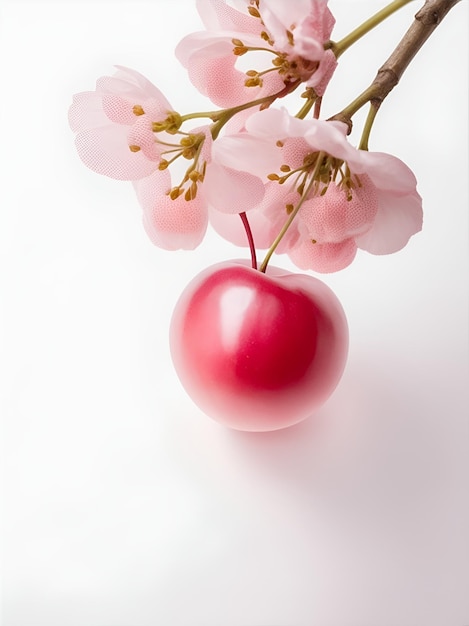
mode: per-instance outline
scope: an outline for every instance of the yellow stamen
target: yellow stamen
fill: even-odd
[[[183,190],[182,189],[178,187],[175,187],[170,190],[169,195],[172,200],[176,200],[183,192]]]
[[[254,17],[259,18],[261,17],[259,12],[255,7],[251,6],[249,6],[248,9],[249,14]]]

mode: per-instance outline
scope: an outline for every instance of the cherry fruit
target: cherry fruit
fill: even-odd
[[[335,294],[321,281],[311,276],[292,273],[269,266],[266,273],[250,268],[243,260],[217,264],[207,269],[194,278],[179,298],[172,317],[170,331],[170,349],[175,369],[185,390],[202,411],[219,422],[235,429],[249,431],[268,431],[280,429],[297,423],[308,417],[327,400],[337,385],[343,372],[348,352],[348,327],[343,309]]]

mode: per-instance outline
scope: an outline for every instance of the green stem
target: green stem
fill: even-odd
[[[237,106],[215,111],[196,112],[182,115],[181,118],[182,123],[190,119],[209,118],[216,123],[223,121],[224,124],[234,115],[241,111],[254,106],[261,105],[274,100],[277,96],[270,95]]]
[[[377,112],[378,112],[380,103],[376,100],[371,102],[368,114],[363,128],[361,137],[360,142],[358,148],[361,150],[368,150],[368,146],[370,134]]]
[[[213,140],[217,138],[222,128],[233,116],[242,111],[252,107],[269,103],[269,104],[275,100],[276,96],[268,96],[245,103],[244,104],[217,112],[216,116],[212,118],[215,122],[211,128],[211,132]]]
[[[181,124],[188,120],[194,119],[205,118],[209,118],[213,120],[219,113],[219,111],[203,111],[199,112],[196,112],[182,115],[181,118]]]
[[[413,0],[393,0],[393,1],[368,19],[342,39],[337,42],[329,42],[326,46],[332,50],[337,59],[350,47],[357,41],[366,34],[395,12]]]
[[[316,99],[308,97],[305,103],[304,104],[295,116],[295,117],[299,119],[303,119],[306,117],[313,107],[315,103]]]
[[[342,121],[348,125],[351,131],[351,119],[356,112],[375,97],[377,90],[377,86],[373,83],[339,113],[328,119]]]
[[[287,220],[271,246],[267,252],[263,261],[258,270],[265,273],[269,262],[273,254],[289,228],[298,213],[304,202],[308,197],[310,191],[313,185],[316,181],[316,176],[322,164],[325,154],[324,152],[320,152],[317,157],[316,165],[311,175],[311,177],[298,203],[289,216]]]

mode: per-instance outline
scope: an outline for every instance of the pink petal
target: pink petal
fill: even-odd
[[[237,59],[233,52],[234,45],[232,42],[232,38],[240,33],[230,34],[224,31],[214,33],[212,32],[200,31],[188,35],[181,40],[176,47],[175,54],[180,63],[188,69],[191,60],[194,56],[198,56],[208,60],[224,57],[230,60],[229,64],[234,65]]]
[[[257,205],[261,201],[264,194],[264,186],[261,180],[257,177],[247,172],[239,171],[225,167],[216,163],[212,163],[208,166],[203,185],[203,192],[208,202],[211,207],[224,213],[238,213],[249,210]]]
[[[340,243],[313,244],[310,240],[304,240],[289,252],[289,257],[296,266],[304,270],[313,270],[320,273],[330,273],[339,271],[350,265],[355,258],[357,247],[353,239],[348,239]]]
[[[221,165],[237,170],[241,170],[248,171],[264,179],[271,173],[278,171],[283,162],[281,151],[273,139],[266,139],[258,138],[246,132],[242,132],[234,135],[224,136],[219,138],[214,142],[212,152],[212,159]]]
[[[235,69],[234,64],[234,58],[232,55],[213,58],[208,58],[203,54],[197,53],[192,55],[188,63],[188,70],[189,78],[194,86],[205,96],[209,98],[216,105],[222,107],[229,107],[235,104],[240,104],[248,101],[250,97],[244,85],[246,78],[243,73]],[[254,99],[258,97],[259,88],[255,87],[252,91],[252,98]]]
[[[259,110],[259,107],[254,107],[247,109],[243,110],[236,114],[225,124],[224,129],[226,135],[230,135],[235,134],[246,131],[245,124],[247,119],[255,112]]]
[[[305,202],[300,210],[298,217],[304,225],[310,238],[315,240],[319,243],[333,242],[337,243],[356,236],[370,230],[378,209],[377,190],[365,175],[361,180],[361,185],[353,189],[351,199],[348,199],[345,191],[334,184],[330,184],[324,196],[317,196],[310,200]]]
[[[292,191],[287,187],[276,182],[269,182],[265,186],[265,192],[264,197],[257,210],[261,211],[270,221],[270,227],[267,234],[268,245],[265,247],[270,247],[284,226],[289,216],[287,209],[287,205],[296,206],[300,198],[296,190]],[[276,254],[282,254],[288,252],[297,242],[299,237],[298,224],[298,220],[294,220],[281,240],[276,249]]]
[[[139,203],[144,211],[151,211],[155,202],[159,197],[167,194],[171,188],[171,176],[169,170],[155,170],[152,174],[139,180],[132,181]]]
[[[398,251],[406,245],[410,237],[421,230],[423,221],[422,200],[417,192],[402,196],[386,191],[378,190],[378,211],[372,227],[368,232],[356,238],[356,242],[358,247],[373,254],[390,254]]]
[[[312,33],[319,41],[323,43],[330,39],[333,28],[335,24],[335,18],[327,6],[327,2],[323,0],[309,0],[310,8],[304,13],[302,21],[300,21],[296,29],[296,33],[299,43],[297,46],[299,52],[302,56],[307,57],[307,48],[302,48],[301,45],[305,39],[307,42]]]
[[[78,154],[85,165],[97,173],[119,180],[136,180],[147,176],[155,170],[155,163],[148,160],[142,152],[131,152],[127,139],[128,126],[108,125],[79,132],[75,141]]]
[[[267,95],[279,92],[284,86],[283,80],[276,72],[265,75],[262,86],[250,87],[245,86],[246,77],[245,73],[236,69],[235,64],[238,58],[232,54],[233,43],[219,41],[185,56],[181,51],[178,57],[183,64],[187,67],[189,78],[196,88],[218,106],[227,108],[248,102]],[[184,39],[181,43],[182,51],[185,43]]]
[[[116,66],[117,72],[112,76],[104,76],[99,79],[96,84],[96,90],[104,94],[112,94],[133,102],[133,104],[141,104],[140,100],[151,98],[157,100],[165,110],[171,110],[171,106],[161,91],[145,77],[135,70],[121,66]]]
[[[246,130],[256,136],[270,139],[281,140],[293,137],[303,137],[306,131],[307,122],[291,116],[285,108],[279,109],[269,108],[252,114],[246,122]]]
[[[248,242],[245,230],[241,220],[238,214],[233,214],[223,213],[214,209],[209,208],[209,219],[210,223],[216,232],[225,239],[237,246],[244,247],[248,247]],[[261,212],[254,207],[247,216],[255,243],[256,249],[265,249],[269,248],[273,241],[270,234],[271,230],[271,221]]]
[[[152,124],[151,119],[146,115],[142,115],[137,117],[135,122],[128,131],[127,141],[129,145],[139,146],[141,150],[147,159],[151,161],[158,162],[160,161],[160,151],[155,140],[155,136],[152,130]],[[175,138],[168,135],[170,140]]]
[[[104,112],[102,106],[102,96],[94,92],[83,92],[74,95],[72,104],[69,109],[68,119],[71,128],[73,132],[77,132],[103,126],[109,123],[109,119]]]
[[[361,160],[363,169],[377,187],[381,189],[404,194],[415,191],[417,182],[413,173],[407,165],[398,158],[386,153],[360,151]]]
[[[223,0],[196,0],[197,9],[206,29],[214,31],[217,30],[237,30],[243,33],[259,33],[261,29],[258,20],[249,15],[247,12],[243,13],[231,7]],[[244,2],[238,4],[246,10],[247,4]]]
[[[121,124],[129,126],[133,124],[138,119],[133,112],[133,106],[138,103],[133,100],[130,102],[123,98],[114,94],[102,94],[102,108],[109,121],[117,124]]]
[[[265,74],[262,86],[246,87],[245,82],[247,78],[245,73],[235,68],[238,58],[233,52],[233,39],[241,39],[246,45],[256,47],[263,46],[267,43],[260,38],[261,25],[258,19],[246,16],[256,24],[253,34],[247,31],[225,30],[219,30],[193,33],[182,39],[176,48],[176,56],[183,66],[187,68],[190,80],[196,88],[218,106],[223,107],[229,107],[254,100],[263,96],[278,93],[285,87],[282,77],[276,72]],[[220,4],[214,1],[210,4]],[[236,10],[234,13],[241,15]]]
[[[311,9],[311,0],[296,0],[292,2],[279,2],[275,0],[261,0],[259,7],[261,15],[267,31],[275,41],[274,49],[286,52],[292,49],[287,33],[294,26],[294,31],[295,44],[293,48],[296,54],[301,55],[308,60],[320,60],[324,53],[322,35],[322,28],[315,30],[318,22],[310,17],[308,27],[301,28],[303,22],[307,19]]]
[[[315,91],[319,96],[323,96],[338,64],[336,57],[331,50],[326,50],[316,71],[312,75],[310,79],[305,82],[306,86],[313,87]]]
[[[330,122],[312,119],[302,120],[292,116],[285,108],[279,109],[270,108],[252,114],[246,122],[246,130],[256,136],[260,137],[287,141],[293,138],[303,138],[310,148],[307,152],[311,152],[311,147],[315,150],[322,150],[338,158],[357,159],[357,150],[348,143],[346,136],[347,129],[346,125],[340,122]]]
[[[305,141],[303,137],[291,137],[283,140],[282,155],[282,162],[287,165],[293,170],[300,168],[303,166],[305,156],[311,152],[311,146]]]
[[[208,220],[206,205],[202,196],[198,194],[195,199],[188,201],[182,196],[173,201],[165,192],[170,187],[170,177],[167,171],[161,172],[157,171],[153,175],[139,181],[134,184],[139,201],[143,209],[143,222],[145,230],[150,239],[156,246],[168,250],[176,250],[180,249],[191,250],[196,248],[202,241],[206,231]]]
[[[358,152],[354,147],[350,145],[346,137],[347,129],[346,124],[339,122],[326,122],[319,120],[308,120],[309,127],[305,134],[305,138],[312,148],[319,151],[323,151],[335,157],[346,161],[349,165],[351,170],[355,172],[356,170],[354,166],[357,161],[360,162]]]

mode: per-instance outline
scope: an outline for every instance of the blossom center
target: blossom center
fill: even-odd
[[[272,173],[268,175],[268,179],[277,182],[282,185],[288,182],[291,184],[291,189],[297,192],[302,202],[317,196],[325,196],[331,184],[344,195],[347,202],[352,201],[355,190],[362,187],[362,183],[359,177],[351,172],[347,163],[322,151],[314,151],[304,154],[301,165],[295,166],[284,163],[280,168],[280,173]],[[296,208],[290,202],[284,206],[288,215]],[[283,147],[283,142],[278,142],[278,147]]]
[[[273,54],[272,67],[260,70],[250,69],[246,73],[245,87],[261,87],[263,83],[263,76],[272,72],[277,72],[285,84],[298,81],[305,82],[312,76],[319,66],[319,61],[303,58],[294,52],[295,40],[294,36],[295,24],[291,25],[289,29],[285,29],[285,38],[288,43],[287,47],[291,52],[281,50],[265,26],[259,7],[259,0],[251,0],[251,4],[248,8],[249,14],[260,21],[262,28],[260,35],[262,41],[259,46],[249,46],[239,39],[232,39],[234,55],[239,57],[249,52],[262,51]]]

